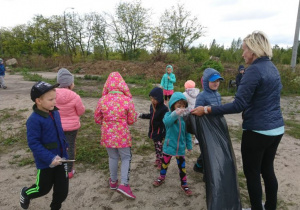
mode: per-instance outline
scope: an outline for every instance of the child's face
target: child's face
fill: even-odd
[[[154,97],[150,96],[151,103],[154,105],[157,105],[158,103],[158,102]]]
[[[169,69],[168,67],[167,72],[169,75],[172,71],[172,69],[170,68]]]
[[[186,102],[182,100],[177,101],[174,105],[174,107],[175,111],[177,108],[181,108],[182,109],[186,108]]]
[[[209,82],[209,88],[212,90],[217,90],[220,84],[220,79],[217,80],[213,82]]]
[[[42,95],[41,97],[36,99],[36,102],[38,109],[42,110],[40,111],[49,112],[51,110],[53,110],[55,105],[56,105],[56,92],[54,88],[53,90],[51,90]]]

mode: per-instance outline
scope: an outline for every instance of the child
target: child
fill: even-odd
[[[109,74],[103,89],[102,96],[99,100],[94,114],[94,118],[96,123],[101,125],[101,145],[105,146],[107,150],[109,158],[110,180],[109,178],[110,189],[116,190],[121,193],[130,198],[135,200],[136,196],[132,192],[128,183],[129,181],[130,167],[132,155],[131,152],[132,140],[128,125],[130,125],[137,121],[138,114],[136,113],[134,104],[132,100],[132,96],[127,85],[121,75],[117,72],[113,72]],[[121,183],[118,187],[118,163],[119,157],[121,160]]]
[[[28,145],[33,154],[37,170],[36,183],[28,188],[26,187],[22,188],[20,195],[20,204],[23,209],[28,209],[31,199],[37,198],[47,194],[53,186],[53,198],[50,206],[52,210],[60,209],[63,201],[67,198],[68,193],[69,181],[67,171],[67,163],[62,163],[64,159],[68,159],[67,150],[67,145],[61,123],[59,113],[55,105],[56,103],[56,93],[55,88],[60,84],[52,85],[42,81],[35,83],[31,90],[31,98],[35,103],[33,107],[33,112],[28,119],[26,123],[27,131],[27,137]]]
[[[236,87],[238,90],[238,86],[240,85],[240,82],[242,78],[245,71],[245,69],[243,65],[239,65],[238,72],[239,72],[236,77]]]
[[[212,68],[207,68],[203,73],[203,91],[197,96],[196,101],[195,108],[199,106],[212,106],[221,105],[221,96],[218,91],[217,92],[221,80],[224,80],[218,71]],[[203,173],[203,159],[202,154],[200,154],[194,166],[194,171],[197,172]],[[201,153],[201,148],[200,147],[200,151]]]
[[[187,196],[193,195],[187,184],[186,172],[185,165],[185,151],[186,147],[190,152],[192,149],[191,134],[186,132],[185,123],[181,115],[185,112],[185,109],[188,105],[185,96],[180,92],[175,92],[170,99],[169,105],[170,111],[165,114],[163,121],[165,125],[166,129],[166,138],[164,142],[163,149],[163,153],[162,166],[160,172],[160,176],[152,184],[157,187],[161,185],[165,180],[166,175],[168,167],[170,163],[172,156],[175,156],[177,161],[181,183],[181,188]]]
[[[163,96],[163,90],[160,88],[156,87],[151,90],[151,91],[149,95],[150,97],[151,102],[150,109],[150,113],[145,114],[139,113],[139,117],[143,119],[150,119],[148,137],[154,141],[155,150],[156,154],[156,160],[154,165],[159,169],[161,169],[162,149],[162,142],[165,136],[165,127],[163,121],[162,121],[164,116],[167,111],[168,113],[168,108],[165,106]]]
[[[161,80],[161,84],[160,84],[163,89],[164,101],[164,102],[166,106],[168,102],[174,91],[174,88],[173,83],[177,82],[176,81],[176,78],[174,73],[173,72],[173,67],[171,65],[167,65],[166,69],[166,73],[163,76]]]
[[[1,57],[0,59],[0,88],[6,89],[7,87],[5,85],[4,81],[5,71],[6,71],[5,67],[3,63],[3,59]]]
[[[69,146],[68,151],[68,155],[70,159],[75,159],[76,137],[78,130],[80,127],[80,116],[85,113],[85,108],[79,95],[72,91],[74,87],[74,77],[66,68],[61,68],[58,72],[57,77],[57,81],[60,85],[56,90],[56,99],[57,107],[59,108],[59,112],[61,117],[62,126],[66,137],[66,140]],[[74,175],[75,171],[73,167],[73,162],[68,162],[68,175],[70,180]]]
[[[197,88],[195,88],[195,82],[191,80],[187,80],[189,81],[186,81],[184,87],[185,85],[185,92],[183,93],[184,95],[187,99],[188,105],[188,109],[190,110],[194,109],[197,95],[199,94],[200,90]],[[198,141],[195,137],[194,142],[196,145],[200,143]]]

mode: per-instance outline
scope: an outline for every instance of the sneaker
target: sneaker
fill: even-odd
[[[203,167],[198,167],[196,163],[193,168],[194,171],[199,173],[203,173]]]
[[[111,180],[111,178],[109,178],[109,181],[110,189],[115,190],[118,188],[118,181],[117,179],[115,183],[114,184]]]
[[[199,141],[196,139],[194,139],[194,144],[197,145],[199,144]]]
[[[164,183],[165,179],[166,178],[164,178],[160,176],[161,177],[156,178],[158,179],[153,182],[153,186],[157,187]]]
[[[75,174],[75,170],[70,171],[72,172],[68,172],[68,177],[69,179],[73,178],[74,174]]]
[[[121,193],[127,197],[133,199],[137,198],[136,197],[132,192],[130,187],[131,186],[127,185],[120,184],[117,188],[117,192]]]
[[[5,88],[6,90],[7,86],[2,86],[4,90]]]
[[[28,197],[25,192],[28,188],[27,187],[23,187],[20,193],[20,204],[23,209],[28,209],[30,203],[30,199]]]
[[[181,189],[184,191],[187,196],[191,196],[193,193],[192,192],[187,185],[181,185]]]

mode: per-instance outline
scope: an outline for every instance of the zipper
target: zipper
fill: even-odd
[[[153,108],[153,113],[151,121],[151,129],[152,127],[150,137],[152,140],[152,136],[154,131],[153,125],[153,121],[155,112]]]
[[[179,146],[179,142],[181,134],[181,122],[180,118],[178,119],[179,123],[179,133],[177,143],[177,148],[176,155],[178,155]]]

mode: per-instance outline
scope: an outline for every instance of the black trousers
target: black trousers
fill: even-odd
[[[274,161],[277,149],[283,135],[273,136],[268,136],[264,135],[251,131],[244,131],[242,137],[241,151],[242,155],[243,167],[244,173],[246,177],[249,196],[252,210],[262,210],[262,195],[261,174],[264,181],[266,198],[265,207],[266,210],[276,210],[277,198],[278,184],[276,176],[274,170]]]
[[[73,160],[74,158],[75,160],[76,150],[76,138],[78,130],[74,130],[72,131],[65,131],[64,133],[66,137],[66,140],[69,146],[68,150],[67,151],[69,159]],[[68,172],[70,172],[74,169],[73,168],[74,163],[72,162],[68,163],[67,162],[68,168]]]
[[[68,194],[69,182],[67,170],[67,164],[65,163],[62,165],[60,165],[53,168],[39,169],[37,171],[36,183],[34,184],[29,188],[25,192],[30,199],[32,199],[40,197],[45,195],[49,193],[53,186],[53,196],[52,201],[50,206],[52,210],[57,210],[61,208],[62,202],[66,199]]]

